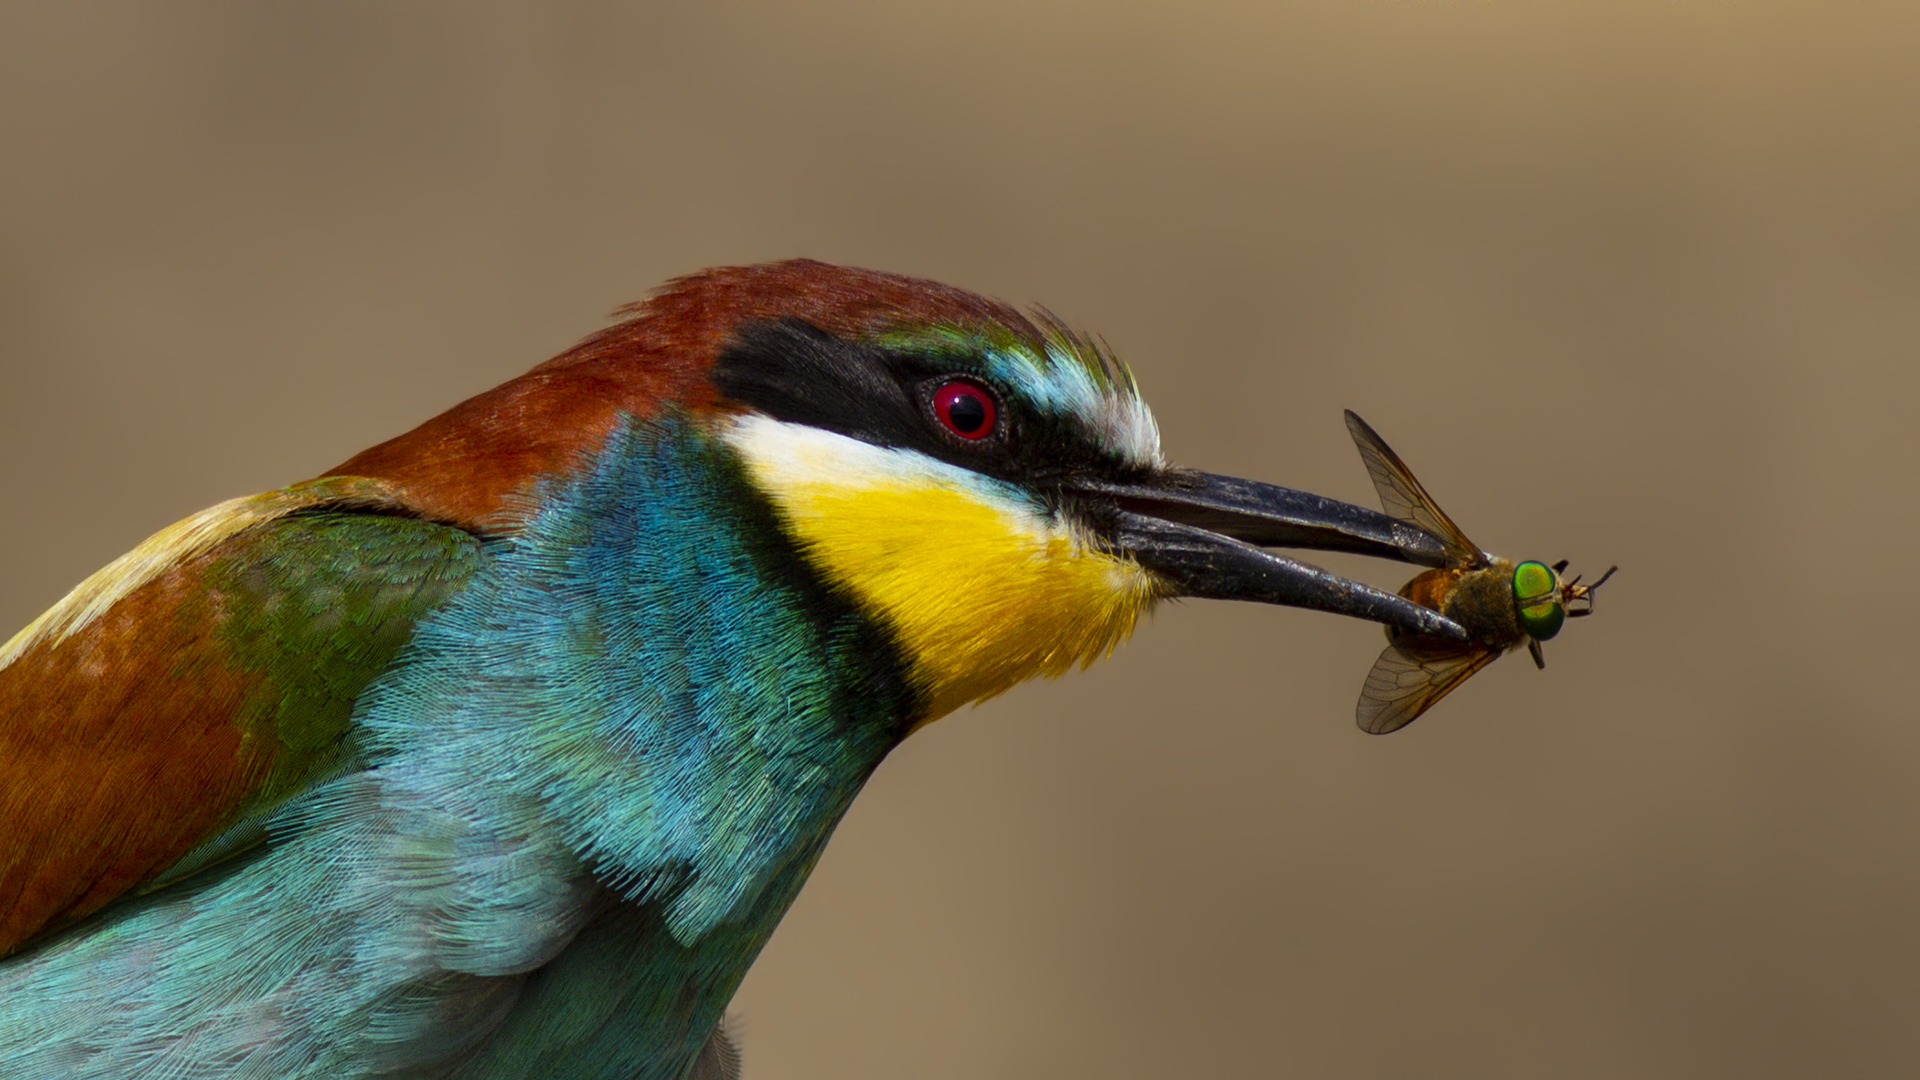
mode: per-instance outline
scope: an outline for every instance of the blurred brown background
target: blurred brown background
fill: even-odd
[[[1920,791],[1913,681],[1920,315],[1920,8],[1750,3],[834,3],[781,5],[5,5],[0,34],[0,620],[9,632],[150,531],[212,502],[306,477],[556,352],[665,278],[702,266],[801,254],[929,276],[1052,309],[1108,338],[1139,374],[1176,460],[1373,503],[1339,409],[1368,416],[1479,541],[1502,553],[1623,567],[1592,618],[1551,644],[1548,672],[1509,657],[1401,735],[1366,738],[1350,719],[1378,629],[1307,613],[1200,602],[1165,609],[1108,665],[956,715],[914,738],[877,776],[738,999],[751,1077],[1774,1077],[1920,1075]],[[1338,565],[1391,588],[1404,573],[1355,561]]]

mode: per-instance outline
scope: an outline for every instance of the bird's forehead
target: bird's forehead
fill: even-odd
[[[1098,341],[1076,334],[1043,313],[1038,340],[997,325],[977,326],[926,325],[889,330],[878,336],[876,343],[886,348],[945,357],[1020,396],[1031,408],[1084,428],[1102,448],[1135,467],[1156,468],[1163,465],[1156,422],[1141,396],[1131,372]]]

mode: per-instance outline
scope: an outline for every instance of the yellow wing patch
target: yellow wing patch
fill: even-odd
[[[738,420],[728,436],[819,568],[888,621],[906,651],[913,680],[930,707],[923,723],[1038,675],[1054,676],[1102,657],[1131,633],[1141,615],[1159,595],[1154,578],[1135,563],[1091,548],[1064,523],[1041,512],[1016,490],[963,469],[908,451],[886,449],[820,430],[751,416]]]

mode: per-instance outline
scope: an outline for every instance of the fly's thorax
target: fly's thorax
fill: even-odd
[[[1504,649],[1521,643],[1525,639],[1514,610],[1512,582],[1513,565],[1503,560],[1495,560],[1491,566],[1480,569],[1453,567],[1425,570],[1399,589],[1400,596],[1445,615],[1461,625],[1476,642]],[[1403,632],[1389,627],[1388,640],[1397,640]]]
[[[1463,617],[1460,609],[1459,596],[1464,579],[1480,572],[1458,567],[1426,569],[1403,585],[1399,592],[1402,597],[1461,622]],[[1386,629],[1388,641],[1397,641],[1408,632],[1389,625]],[[1478,640],[1485,640],[1475,627],[1462,622],[1463,626]]]
[[[1524,643],[1526,636],[1519,623],[1515,606],[1513,585],[1514,565],[1505,559],[1494,559],[1490,565],[1480,569],[1461,571],[1454,589],[1444,598],[1440,610],[1463,627],[1476,642],[1505,649]]]

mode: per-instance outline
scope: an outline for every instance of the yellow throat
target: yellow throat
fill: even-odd
[[[1102,657],[1128,636],[1158,593],[1154,578],[1136,564],[1090,547],[1064,520],[1048,515],[1012,486],[912,451],[884,448],[812,427],[750,415],[733,420],[723,437],[742,455],[755,482],[770,498],[818,568],[887,621],[907,656],[910,678],[928,706],[922,724],[1039,674],[1054,676]]]

